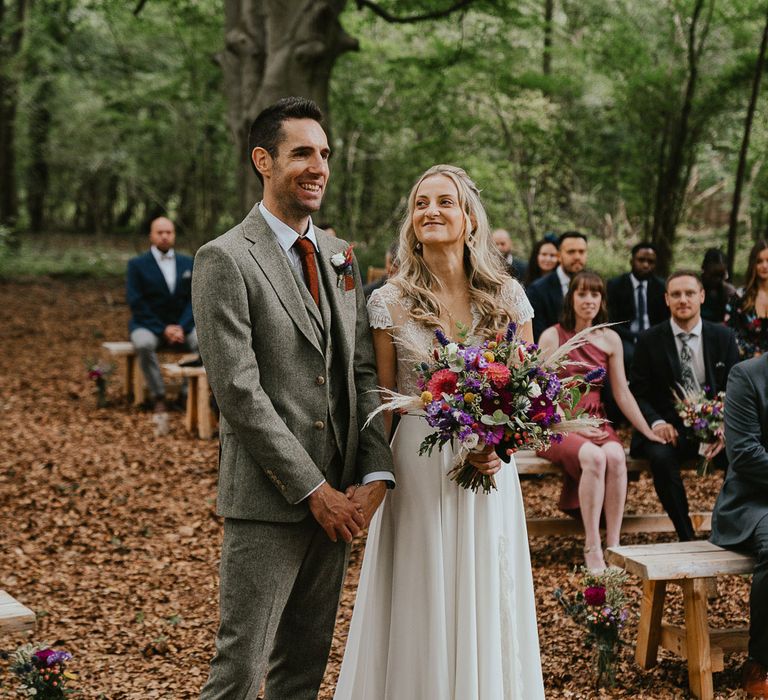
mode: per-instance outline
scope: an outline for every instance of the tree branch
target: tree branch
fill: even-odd
[[[134,16],[138,16],[144,7],[147,1],[148,0],[138,0],[138,2],[134,10],[133,9],[133,14]]]
[[[465,8],[472,4],[475,0],[457,0],[450,6],[442,10],[438,10],[420,15],[414,15],[403,17],[399,17],[392,14],[371,0],[356,0],[357,8],[360,10],[366,7],[389,23],[413,23],[423,21],[443,18],[457,11]]]

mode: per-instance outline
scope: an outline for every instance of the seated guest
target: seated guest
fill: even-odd
[[[750,251],[744,289],[731,297],[726,307],[725,323],[735,331],[741,357],[745,359],[761,355],[768,350],[768,241],[758,240]]]
[[[325,231],[325,233],[334,237],[338,237],[338,235],[333,224],[327,222],[319,224],[319,228]]]
[[[714,248],[710,248],[705,253],[702,265],[701,279],[705,293],[705,299],[701,309],[702,319],[721,324],[724,320],[726,311],[726,305],[736,292],[735,287],[728,282],[727,259],[721,250]]]
[[[173,248],[175,241],[175,226],[168,218],[161,217],[152,221],[149,236],[151,246],[149,251],[132,259],[128,262],[126,293],[127,301],[132,313],[129,325],[130,338],[135,348],[156,412],[166,411],[164,385],[156,352],[159,347],[171,348],[196,352],[198,347],[191,307],[191,283],[193,259],[187,255],[176,254]]]
[[[514,256],[512,240],[509,232],[504,229],[499,228],[494,230],[492,234],[493,242],[497,249],[504,259],[508,271],[511,276],[521,281],[527,272],[527,264],[520,256]]]
[[[558,240],[559,263],[555,270],[537,280],[526,289],[529,300],[534,310],[533,327],[534,339],[537,343],[542,332],[547,328],[555,325],[559,320],[562,308],[563,298],[567,291],[571,276],[580,271],[586,266],[587,258],[587,239],[584,234],[576,231],[567,231],[560,236]]]
[[[724,390],[729,370],[739,360],[733,330],[701,319],[700,309],[704,299],[704,291],[696,272],[683,271],[674,273],[667,279],[665,298],[671,314],[671,319],[654,326],[640,335],[637,342],[631,373],[630,387],[648,423],[665,444],[649,441],[645,436],[634,434],[632,444],[632,455],[649,459],[656,491],[662,505],[672,521],[681,541],[693,540],[695,535],[689,515],[688,503],[680,472],[680,463],[698,457],[699,442],[684,425],[675,408],[675,391],[706,389],[710,396]],[[722,440],[708,447],[704,458],[713,459],[723,450]]]
[[[725,408],[725,441],[728,460],[730,466],[713,512],[711,542],[720,546],[750,552],[757,560],[752,581],[750,599],[749,658],[742,670],[742,686],[749,697],[768,698],[768,356],[764,355],[738,364],[732,370],[728,385]]]
[[[624,446],[608,422],[599,427],[588,427],[568,434],[561,443],[555,443],[547,451],[538,453],[564,469],[564,478],[559,507],[564,511],[574,515],[580,510],[585,532],[584,558],[588,570],[601,570],[605,568],[600,533],[601,512],[605,514],[606,546],[618,546],[626,494],[627,474]],[[660,442],[647,423],[628,387],[624,371],[621,339],[610,327],[593,331],[587,343],[569,352],[569,358],[574,364],[568,367],[574,374],[583,374],[593,369],[603,367],[612,381],[615,400],[632,423],[649,441]],[[584,271],[573,275],[564,301],[561,322],[543,332],[540,339],[541,348],[553,351],[585,328],[605,322],[607,317],[603,279],[594,272]],[[577,405],[590,415],[605,418],[605,410],[601,400],[601,386],[598,380]]]
[[[398,268],[396,256],[398,251],[399,241],[395,240],[388,248],[385,254],[385,275],[379,279],[367,284],[363,288],[364,294],[367,300],[373,291],[383,286],[387,283],[388,279],[396,273]]]
[[[538,279],[551,272],[557,267],[559,260],[557,245],[557,239],[553,234],[549,234],[542,239],[536,242],[532,250],[528,263],[526,275],[523,279],[523,283],[526,288]]]
[[[650,242],[641,242],[631,248],[631,271],[611,279],[607,282],[607,300],[609,320],[614,323],[623,322],[613,327],[621,338],[624,351],[625,369],[629,372],[638,335],[645,330],[669,318],[669,311],[664,299],[664,281],[654,274],[657,257],[656,247]]]

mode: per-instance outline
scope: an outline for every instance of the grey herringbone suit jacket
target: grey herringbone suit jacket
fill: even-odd
[[[364,298],[356,263],[354,291],[340,288],[329,258],[345,249],[346,243],[317,230],[319,268],[323,295],[320,312],[302,284],[298,283],[286,256],[256,206],[242,223],[199,249],[194,263],[192,298],[201,355],[221,413],[221,449],[217,511],[223,517],[280,522],[297,522],[309,513],[304,497],[326,477],[333,487],[343,488],[374,471],[394,471],[381,420],[361,431],[368,414],[378,405],[375,364]],[[338,448],[343,459],[340,474],[325,473]]]

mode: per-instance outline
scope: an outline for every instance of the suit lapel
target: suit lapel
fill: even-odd
[[[318,235],[317,239],[320,252],[318,263],[320,273],[329,303],[331,309],[323,309],[323,314],[326,332],[326,341],[330,343],[332,325],[334,321],[342,332],[336,335],[342,346],[336,350],[341,350],[345,363],[349,360],[350,340],[355,335],[355,304],[348,303],[342,298],[345,294],[355,296],[353,291],[347,292],[337,286],[337,274],[330,261],[331,256],[336,252],[324,236]]]
[[[671,326],[666,322],[662,328],[663,342],[664,347],[672,373],[673,379],[673,389],[677,390],[677,385],[682,384],[682,370],[675,340]]]
[[[280,300],[287,313],[312,345],[322,353],[322,349],[312,326],[307,306],[304,302],[285,253],[279,244],[276,237],[260,214],[256,205],[243,222],[243,234],[253,244],[249,249],[250,254],[259,266]]]
[[[711,330],[706,322],[702,322],[702,349],[705,368],[705,385],[710,387],[713,396],[720,389],[717,385],[714,369],[712,353],[717,350],[714,346],[715,340],[712,336]]]
[[[154,278],[156,283],[171,297],[171,293],[165,278],[161,269],[151,250],[146,253],[147,257],[147,263],[148,269]],[[178,267],[177,269],[177,287],[178,285]]]

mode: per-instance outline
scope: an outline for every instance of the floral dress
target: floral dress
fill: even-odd
[[[757,315],[754,305],[745,308],[743,292],[739,292],[731,297],[726,307],[725,323],[735,331],[737,344],[742,358],[746,359],[762,355],[768,348],[768,318]]]

